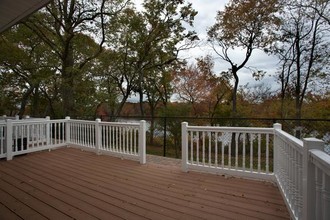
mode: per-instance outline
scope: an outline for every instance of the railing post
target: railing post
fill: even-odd
[[[188,172],[188,140],[187,128],[188,124],[187,122],[182,122],[181,126],[182,132],[182,164],[182,171],[184,172]]]
[[[71,140],[70,135],[71,137],[70,130],[71,129],[70,122],[70,117],[69,116],[65,117],[65,139],[67,147],[71,142]]]
[[[97,155],[100,155],[100,151],[101,139],[101,127],[100,125],[101,119],[97,118],[95,121],[95,151]]]
[[[50,133],[50,118],[48,115],[46,118],[46,145],[49,146],[51,142],[50,143],[50,139],[51,141],[50,136],[51,138]]]
[[[303,141],[303,195],[302,220],[305,220],[316,219],[316,215],[322,213],[317,213],[317,209],[322,208],[317,206],[319,206],[316,201],[315,195],[316,191],[315,176],[315,168],[310,160],[310,155],[309,151],[312,149],[317,149],[323,151],[324,149],[324,142],[321,140],[314,138],[305,138]]]
[[[140,122],[139,133],[139,144],[138,151],[140,159],[140,164],[146,164],[146,122],[145,120],[141,120]]]
[[[13,124],[11,119],[7,119],[6,126],[7,131],[6,132],[6,148],[7,158],[5,159],[10,160],[12,160],[13,156],[12,153],[13,149],[12,145],[13,147]]]
[[[274,125],[273,123],[273,128],[276,129],[282,130],[282,125],[279,123],[275,123]]]
[[[279,152],[277,151],[279,151],[278,147],[279,143],[276,133],[276,130],[282,130],[282,125],[279,123],[275,123],[273,124],[274,132],[274,142],[273,146],[274,154],[273,162],[274,166],[273,171],[276,177],[278,169],[278,168],[279,154],[278,156]]]

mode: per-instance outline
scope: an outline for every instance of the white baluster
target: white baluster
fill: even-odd
[[[242,160],[243,169],[245,172],[246,166],[246,157],[245,159],[246,155],[246,134],[245,133],[241,134],[243,135],[243,160],[242,158],[243,162]]]
[[[239,138],[240,134],[238,132],[237,135],[235,137],[235,168],[237,171],[238,167],[238,152]]]
[[[221,158],[222,156],[221,161],[222,168],[224,168],[224,154],[225,148],[224,144],[225,146],[224,142],[225,143],[223,139],[221,143],[222,146],[221,147],[222,153]],[[224,133],[222,133],[222,136],[224,136]]]
[[[266,173],[269,174],[269,134],[266,134]],[[273,150],[273,155],[274,153],[274,148]]]
[[[138,132],[138,130],[137,129],[133,130],[135,131],[135,135],[133,136],[135,136],[134,141],[134,152],[136,155],[137,151],[136,149],[137,149]]]
[[[322,198],[323,210],[323,220],[327,220],[330,219],[330,176],[323,172],[323,184],[322,182],[323,188],[322,192],[323,196]]]
[[[229,143],[228,144],[228,167],[230,170],[231,166],[231,150],[232,146],[231,148],[232,141],[231,143],[232,137],[233,134],[229,133],[230,139]],[[235,134],[236,136],[236,133]]]
[[[218,165],[218,132],[215,132],[215,166],[217,169]]]
[[[130,132],[130,148],[131,150],[130,151],[132,155],[134,155],[134,151],[133,138],[133,134],[134,128],[132,127],[131,126],[129,130]]]
[[[261,169],[261,134],[258,134],[258,173],[260,173]]]
[[[199,145],[200,140],[199,136],[200,138],[199,131],[195,132],[198,134],[196,134],[197,138],[196,136],[197,142],[197,146],[196,155],[197,165],[199,165],[200,158],[199,157],[199,148],[200,150]]]
[[[249,136],[250,134],[250,170],[252,173],[253,169],[253,134],[250,133]]]
[[[191,162],[189,163],[193,164],[194,162],[194,157],[193,159],[194,153],[194,136],[193,138],[194,134],[193,131],[190,131],[190,141],[191,145],[190,150]]]
[[[211,132],[208,132],[208,140],[209,138],[208,143],[208,162],[210,168],[211,166],[211,143],[212,141]]]
[[[322,213],[322,174],[323,174],[321,170],[317,167],[315,165],[315,209],[316,207],[315,211],[316,219],[321,219]]]
[[[202,161],[204,167],[205,165],[205,133],[203,130],[202,135]]]

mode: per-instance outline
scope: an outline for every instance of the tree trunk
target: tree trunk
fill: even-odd
[[[139,100],[140,112],[141,116],[144,116],[143,99],[143,95],[142,86],[139,90]]]
[[[237,126],[237,120],[236,122],[237,112],[237,92],[238,88],[239,80],[237,73],[237,67],[234,65],[232,68],[233,74],[235,81],[234,87],[233,90],[233,99],[232,112],[232,116],[234,119],[232,122],[232,126]],[[235,133],[232,134],[231,143],[231,155],[234,156],[236,143],[236,137]]]
[[[301,120],[300,122],[301,116],[301,107],[300,103],[301,85],[301,61],[301,57],[302,53],[300,45],[300,33],[299,28],[297,28],[296,33],[296,39],[295,43],[296,49],[296,57],[297,55],[296,61],[297,77],[296,81],[295,96],[296,118],[296,133],[295,135],[299,140],[301,136],[301,130],[300,132],[301,126]]]
[[[282,95],[281,100],[281,117],[283,120],[284,116],[284,98]]]
[[[238,70],[236,66],[234,66],[236,65],[232,66],[232,70],[235,81],[234,88],[233,87],[232,108],[232,117],[235,118],[237,117],[237,93],[239,81],[239,78],[237,72]],[[236,122],[232,125],[235,126]]]
[[[22,118],[25,112],[25,110],[29,97],[32,93],[34,89],[34,86],[31,86],[23,96],[21,102],[21,104],[20,109],[18,114],[20,118]]]
[[[154,139],[155,123],[154,116],[155,118],[154,108],[152,104],[150,104],[151,115],[150,128],[150,145],[153,145]]]
[[[296,117],[295,130],[295,137],[299,139],[301,139],[301,135],[303,134],[301,134],[302,126],[301,122],[302,112],[301,114],[302,107],[302,103],[300,103],[299,100],[296,104],[296,115],[295,119]]]
[[[73,75],[74,64],[73,53],[73,49],[72,45],[69,43],[67,44],[70,44],[65,51],[64,59],[62,61],[62,80],[61,91],[63,102],[63,116],[71,116],[71,117],[75,116],[75,105],[74,90]]]
[[[154,139],[155,124],[154,116],[151,117],[150,126],[150,141],[149,139],[150,145],[153,145]]]
[[[39,86],[40,85],[36,85],[34,89],[34,94],[32,98],[31,115],[33,116],[40,117],[40,108],[39,110],[40,103]]]
[[[112,120],[120,115],[123,108],[128,98],[128,94],[125,94],[116,111],[115,110],[115,114],[110,117],[110,121],[114,121]]]

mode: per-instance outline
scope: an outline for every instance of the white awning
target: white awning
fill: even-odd
[[[44,6],[50,2],[50,0],[0,0],[0,33],[4,31],[17,23],[26,17]]]

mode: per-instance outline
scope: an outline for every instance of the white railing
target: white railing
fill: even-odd
[[[70,145],[88,150],[94,151],[98,154],[109,154],[120,157],[138,160],[143,164],[146,163],[146,122],[142,121],[139,123],[114,123],[102,122],[98,119],[94,121],[72,120],[68,117],[61,120],[50,120],[48,116],[46,119],[13,120],[9,119],[0,122],[0,158],[7,158],[7,160],[12,160],[13,156]]]
[[[50,145],[54,147],[66,146],[67,145],[66,136],[66,126],[67,120],[62,119],[60,120],[49,120],[47,124],[48,127],[46,128],[47,140],[48,145]]]
[[[39,119],[35,120],[31,119],[27,120],[12,120],[8,119],[5,123],[5,126],[3,127],[5,135],[4,139],[5,139],[3,146],[5,153],[0,155],[3,157],[7,157],[8,160],[11,160],[13,156],[44,150],[67,145],[63,136],[65,120],[56,120],[50,121],[49,116],[45,119],[41,120]]]
[[[194,169],[245,177],[263,179],[269,179],[277,183],[288,208],[292,219],[307,220],[311,219],[326,220],[330,219],[330,156],[324,152],[324,142],[314,138],[308,138],[301,141],[281,130],[281,124],[274,124],[274,128],[240,128],[188,126],[186,122],[182,122],[182,169],[187,172]],[[274,161],[273,169],[271,165]]]
[[[135,157],[139,157],[139,150],[138,146],[141,145],[145,149],[145,145],[146,139],[142,136],[146,133],[140,133],[139,130],[146,130],[146,125],[144,120],[141,124],[135,123],[131,123],[128,127],[126,123],[109,123],[103,122],[98,125],[100,125],[99,134],[101,138],[98,140],[101,140],[100,147],[100,151],[104,153],[116,154],[125,155],[129,155]],[[140,158],[140,159],[145,161],[145,158]],[[145,151],[143,148],[142,151]]]
[[[5,115],[1,116],[0,117],[0,158],[5,158],[7,155],[6,144],[7,146],[6,141],[7,130],[6,127],[7,125],[6,120],[19,120],[19,116],[12,117],[8,117]]]
[[[330,206],[330,156],[324,152],[324,142],[314,138],[306,138],[302,141],[286,133],[279,128],[275,130],[275,175],[277,184],[289,209],[292,219],[302,219],[306,220],[311,219],[325,220],[330,219],[330,214],[329,210]]]
[[[229,127],[189,126],[185,121],[182,125],[182,162],[183,170],[195,169],[218,173],[223,173],[236,175],[237,173],[241,176],[265,179],[273,179],[273,158],[272,154],[273,150],[273,139],[274,133],[272,128],[241,128]]]
[[[68,120],[67,124],[69,129],[68,138],[68,143],[86,148],[93,150],[97,149],[96,148],[96,138],[95,134],[96,132],[95,128],[96,126],[96,122],[94,121],[74,120]]]
[[[288,206],[291,211],[291,215],[296,219],[301,219],[302,214],[303,198],[303,141],[300,140],[292,136],[281,130],[280,126],[274,131],[276,132],[275,139],[275,146],[276,146],[274,154],[275,167],[274,171],[277,183]]]
[[[119,157],[139,160],[142,164],[146,163],[146,125],[146,121],[140,121],[140,123],[126,123],[106,122],[102,122],[98,119],[95,121],[69,120],[68,123],[69,128],[68,131],[68,144],[84,148],[87,150],[94,151],[98,154],[107,154]]]
[[[301,219],[302,214],[303,200],[303,142],[281,130],[281,127],[275,130],[276,131],[275,140],[275,145],[276,147],[274,157],[275,167],[274,171],[277,183],[291,213],[291,215],[296,219]]]
[[[313,149],[309,151],[309,158],[307,178],[305,193],[306,194],[304,212],[305,219],[315,219],[326,220],[330,219],[330,156],[321,150]],[[316,142],[312,140],[308,140],[312,143]],[[314,147],[316,145],[311,145]]]

